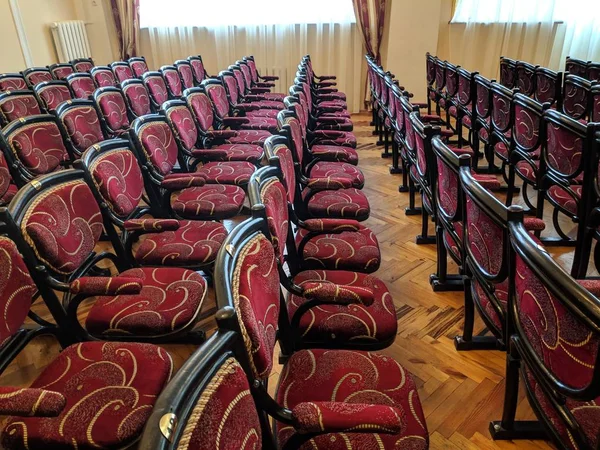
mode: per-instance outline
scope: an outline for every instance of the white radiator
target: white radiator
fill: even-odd
[[[54,41],[58,56],[60,62],[66,62],[78,58],[88,58],[92,56],[86,30],[85,22],[78,20],[70,21],[54,22],[51,28]]]
[[[279,67],[271,68],[258,67],[257,70],[261,76],[278,76],[279,80],[274,81],[276,87],[271,88],[271,92],[278,93],[283,93],[288,94],[289,88],[293,81],[293,79],[288,79],[288,69],[284,67],[283,68]],[[295,74],[295,70],[292,74]]]

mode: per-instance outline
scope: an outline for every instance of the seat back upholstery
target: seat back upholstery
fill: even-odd
[[[181,77],[176,67],[171,65],[167,65],[160,68],[160,72],[164,79],[170,95],[173,98],[180,98],[183,93],[183,86],[182,82]]]
[[[515,90],[512,90],[499,83],[493,82],[491,85],[491,127],[493,138],[495,144],[501,143],[507,151],[503,152],[496,151],[496,154],[505,162],[508,162],[509,150],[511,146],[511,134],[514,121],[514,111],[512,101]],[[496,144],[493,148],[496,150]]]
[[[436,61],[437,57],[428,53],[426,55],[426,74],[427,86],[432,87],[435,82],[436,68]],[[374,62],[370,63],[374,65]]]
[[[565,115],[553,110],[546,110],[543,115],[544,133],[545,138],[543,154],[547,170],[555,174],[560,178],[575,178],[583,173],[583,163],[585,159],[585,152],[591,151],[591,146],[586,145],[587,126]]]
[[[14,120],[27,117],[33,115],[38,115],[42,113],[42,110],[38,101],[33,92],[29,90],[25,90],[21,91],[8,91],[0,94],[0,121],[3,126]]]
[[[590,120],[593,122],[600,122],[600,83],[593,86],[591,93],[591,99],[592,108]]]
[[[585,78],[587,72],[588,66],[588,62],[574,58],[568,57],[567,56],[565,66],[565,71],[572,75],[574,75]]]
[[[89,73],[84,72],[82,73],[75,73],[67,77],[66,80],[70,87],[73,93],[75,99],[90,99],[96,87],[93,79]]]
[[[135,77],[140,78],[145,73],[149,71],[146,61],[144,57],[132,57],[127,60]]]
[[[70,62],[73,66],[76,72],[81,73],[88,72],[88,74],[95,65],[92,59],[90,58],[79,58],[71,61]]]
[[[132,69],[128,63],[124,61],[118,61],[110,64],[110,67],[118,83],[131,79],[135,78],[135,76]]]
[[[436,73],[435,77],[436,81],[435,85],[435,89],[439,96],[444,94],[446,78],[446,62],[438,59],[436,61]]]
[[[204,80],[207,76],[201,56],[197,55],[198,56],[190,56],[187,58],[190,63],[195,81],[195,85],[200,85]]]
[[[252,85],[252,76],[251,71],[246,61],[240,60],[241,61],[237,61],[237,63],[244,78],[244,82],[246,87],[247,92],[251,89]]]
[[[0,152],[0,206],[3,206],[9,203],[12,199],[16,190],[6,159],[3,152]]]
[[[535,73],[537,66],[522,61],[518,61],[516,65],[516,86],[522,94],[532,97],[536,91],[535,80]]]
[[[559,109],[562,104],[562,89],[563,79],[562,72],[557,72],[541,67],[537,67],[535,70],[535,91],[533,97],[536,100],[541,103],[549,103],[552,105],[556,104]]]
[[[130,79],[132,80],[127,80],[121,83],[121,88],[127,104],[128,109],[133,118],[153,113],[152,112],[150,96],[146,87],[142,81],[138,79]]]
[[[236,79],[232,71],[223,71],[219,73],[219,77],[221,81],[226,90],[228,99],[230,104],[235,107],[239,103],[240,97],[240,93],[238,84]]]
[[[414,136],[415,144],[413,156],[418,177],[418,182],[426,199],[425,200],[425,206],[430,208],[432,214],[435,212],[434,195],[436,181],[434,173],[435,158],[431,146],[431,140],[433,136],[440,133],[439,127],[433,127],[429,124],[425,124],[420,120],[419,113],[414,112],[409,115],[409,126],[412,130],[411,134]]]
[[[37,84],[46,81],[52,81],[53,77],[50,71],[45,67],[33,67],[23,70],[22,74],[29,87],[31,88]]]
[[[63,102],[72,99],[73,95],[67,82],[63,80],[53,80],[51,81],[43,82],[36,85],[33,89],[40,102],[48,112],[54,110]]]
[[[283,185],[286,187],[288,202],[293,205],[299,189],[296,180],[296,170],[292,153],[289,147],[289,140],[281,136],[272,136],[267,138],[264,145],[265,153],[271,165],[279,168]]]
[[[180,76],[183,86],[183,90],[194,87],[195,86],[194,79],[193,71],[189,61],[185,60],[178,60],[173,63]]]
[[[193,114],[195,121],[201,132],[206,132],[212,128],[214,119],[213,106],[211,100],[206,93],[203,86],[195,88],[187,89],[184,93],[184,98],[190,110]]]
[[[67,63],[59,63],[55,64],[49,65],[49,69],[54,78],[58,80],[63,80],[67,78],[71,74],[75,73],[75,69],[71,64]]]
[[[90,146],[106,139],[107,137],[103,128],[101,116],[94,102],[90,100],[83,100],[79,99],[69,101],[60,105],[56,112],[64,127],[73,145],[76,154],[80,155]]]
[[[450,100],[451,104],[455,104],[456,100],[455,99],[458,93],[458,67],[450,63],[446,63],[446,82],[445,80],[446,88],[446,96],[448,100]],[[448,104],[447,108],[450,106]]]
[[[150,71],[142,74],[142,80],[147,89],[153,106],[155,110],[158,110],[163,103],[169,99],[169,92],[164,79],[161,73],[156,71]]]
[[[203,82],[202,86],[209,97],[214,107],[214,112],[217,119],[221,120],[229,116],[229,104],[225,88],[219,79],[208,79]]]
[[[118,83],[110,67],[106,66],[97,66],[92,68],[90,72],[93,79],[95,83],[98,87],[103,87],[116,86]]]
[[[543,136],[541,134],[541,123],[542,117],[545,107],[539,103],[522,94],[518,93],[513,96],[514,120],[514,124],[512,133],[515,150],[525,156],[530,156],[541,148]]]
[[[93,95],[94,100],[105,124],[111,134],[119,133],[127,130],[130,125],[130,121],[125,98],[120,88],[116,87],[104,87],[96,90]]]
[[[250,69],[252,75],[252,79],[253,83],[257,83],[259,80],[259,76],[254,58],[253,56],[246,56],[248,57],[244,57],[244,59],[247,63]]]
[[[161,110],[167,119],[174,133],[174,135],[182,151],[189,157],[191,157],[192,151],[196,148],[198,140],[199,133],[192,113],[184,100],[171,100],[163,103]]]
[[[500,62],[500,84],[510,89],[516,88],[516,61],[509,58],[501,57]]]
[[[477,72],[470,72],[463,68],[459,68],[458,71],[458,93],[457,91],[458,108],[462,115],[466,115],[471,116],[473,111],[473,104],[476,94],[475,83],[474,78],[477,74]]]
[[[589,114],[589,109],[590,93],[592,86],[591,82],[581,77],[571,74],[567,74],[565,77],[563,90],[564,94],[562,112],[576,120],[587,119]]]
[[[476,116],[478,124],[481,126],[488,127],[487,122],[490,117],[491,109],[491,81],[480,75],[474,75],[476,96],[475,108]]]
[[[171,172],[178,160],[178,146],[175,137],[169,124],[166,118],[157,114],[152,114],[136,119],[132,124],[130,131],[130,135],[134,142],[138,158],[143,164],[149,163],[155,175],[159,177],[163,177]]]
[[[19,73],[6,73],[0,75],[0,92],[20,90],[27,90],[28,86],[23,76]]]
[[[302,167],[304,156],[303,134],[300,122],[296,114],[295,114],[289,110],[280,111],[277,116],[279,129],[282,129],[282,134],[287,136],[289,140],[289,146],[295,161]]]
[[[589,80],[595,83],[600,83],[600,63],[598,62],[593,62],[588,65],[587,78]]]

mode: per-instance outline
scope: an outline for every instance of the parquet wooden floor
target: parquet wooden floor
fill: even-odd
[[[504,353],[497,351],[479,351],[458,353],[454,348],[452,338],[461,332],[463,317],[463,293],[434,293],[428,284],[428,277],[435,269],[436,250],[434,245],[417,246],[413,240],[420,230],[420,216],[407,217],[403,211],[408,203],[408,194],[400,194],[397,189],[401,175],[389,175],[388,168],[390,161],[380,158],[382,148],[375,145],[376,139],[371,133],[368,114],[354,115],[355,132],[359,139],[360,167],[366,176],[365,191],[371,203],[371,216],[366,224],[374,230],[380,242],[383,261],[376,275],[386,282],[394,299],[398,313],[399,332],[395,343],[383,352],[395,358],[413,374],[417,382],[430,433],[432,449],[551,449],[547,443],[539,441],[494,442],[489,438],[488,423],[501,417],[504,388]],[[49,338],[37,338],[11,365],[0,379],[3,385],[27,385],[48,363],[59,350],[58,345]],[[195,348],[188,345],[166,345],[166,349],[171,353],[179,367]],[[533,415],[522,391],[518,418],[533,419]],[[570,264],[570,249],[555,249],[551,250],[564,264]],[[270,385],[274,391],[281,367],[275,366]],[[215,326],[213,319],[206,319],[200,326],[210,332]],[[214,299],[211,295],[205,302],[205,311],[214,308]],[[484,326],[480,321],[476,327],[476,332],[483,332]]]

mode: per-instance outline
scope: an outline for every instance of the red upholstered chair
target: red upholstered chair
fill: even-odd
[[[325,97],[330,100],[346,101],[346,97],[345,93],[339,91],[336,87],[337,84],[335,75],[323,75],[319,76],[315,74],[309,54],[303,57],[300,67],[300,72],[306,71],[307,80],[310,84],[312,89],[317,96],[325,100]]]
[[[507,357],[506,386],[502,419],[489,424],[493,439],[549,439],[560,449],[597,449],[599,437],[597,426],[600,420],[600,388],[598,351],[600,322],[599,318],[600,306],[598,285],[596,280],[576,280],[570,277],[536,241],[516,217],[509,223],[511,258],[515,263],[511,275],[510,294],[507,308],[512,329],[510,353]],[[515,420],[517,405],[520,401],[519,378],[524,382],[528,400],[537,418],[536,422]]]
[[[252,79],[252,87],[259,87],[257,88],[265,87],[269,88],[274,87],[273,81],[279,80],[279,76],[261,76],[258,72],[255,60],[253,56],[245,56],[243,59],[248,65],[251,71]]]
[[[3,74],[0,74],[0,92],[20,90],[27,90],[28,86],[22,74],[18,73],[7,73]]]
[[[189,56],[187,59],[191,66],[194,78],[195,86],[199,86],[206,78],[210,78],[206,72],[202,59],[201,55],[196,55],[194,56]]]
[[[516,67],[517,61],[512,59],[501,56],[500,61],[500,84],[508,89],[512,89],[516,88],[517,79],[516,74]]]
[[[183,162],[182,169],[187,172],[191,172],[203,177],[208,184],[218,184],[246,186],[257,167],[250,161],[212,161],[202,156],[202,152],[197,151],[200,136],[194,118],[185,101],[181,100],[173,100],[164,102],[160,112],[166,117],[173,131],[179,150],[179,159]]]
[[[435,77],[434,100],[436,107],[435,114],[439,116],[441,115],[441,110],[445,104],[444,95],[446,79],[446,62],[436,58],[435,63],[436,70],[435,71]]]
[[[32,67],[28,68],[21,72],[29,88],[33,88],[35,85],[45,81],[51,81],[53,78],[52,73],[45,67]]]
[[[62,103],[73,98],[73,94],[71,91],[67,82],[63,80],[54,80],[40,83],[34,86],[33,90],[40,104],[42,104],[47,111],[54,111]]]
[[[427,52],[426,55],[426,70],[427,92],[427,110],[428,114],[432,114],[432,104],[435,100],[435,88],[437,57]]]
[[[74,98],[81,99],[91,99],[92,95],[96,88],[94,81],[90,74],[86,72],[81,73],[76,73],[68,76],[66,80],[73,94]]]
[[[178,72],[180,76],[183,86],[183,90],[194,87],[195,86],[193,70],[189,61],[187,60],[178,60],[173,63]]]
[[[159,71],[163,78],[167,87],[169,94],[170,98],[181,98],[184,89],[181,77],[175,66],[171,65],[166,65],[161,67]]]
[[[135,153],[144,170],[145,184],[153,216],[160,218],[164,217],[194,220],[218,220],[230,218],[239,214],[242,209],[245,198],[244,190],[238,186],[228,185],[205,184],[206,180],[203,176],[192,173],[173,172],[173,169],[178,162],[183,166],[176,139],[166,118],[160,115],[154,114],[141,117],[134,121],[130,130],[130,138],[134,144]]]
[[[562,108],[562,94],[563,76],[562,72],[557,72],[541,67],[536,67],[534,75],[535,77],[535,89],[533,97],[535,100],[543,104],[545,103],[549,103],[554,107],[559,110]]]
[[[0,351],[2,355],[2,370],[7,367],[36,336],[47,335],[56,338],[64,348],[41,372],[29,386],[3,386],[0,407],[4,417],[0,439],[3,448],[13,450],[27,449],[42,450],[47,448],[92,447],[100,445],[110,448],[132,445],[139,439],[157,397],[171,376],[173,365],[170,355],[160,347],[149,344],[104,342],[71,343],[63,329],[65,322],[57,313],[59,327],[37,319],[38,315],[31,315],[32,320],[25,322],[37,290],[36,286],[14,242],[4,236],[0,236],[0,263],[2,267],[0,293],[3,313]],[[120,423],[128,424],[119,428]]]
[[[596,62],[592,62],[588,64],[588,69],[586,78],[591,81],[595,83],[600,83],[600,63]]]
[[[506,204],[508,206],[512,204],[513,194],[519,190],[515,186],[515,177],[514,168],[511,162],[511,153],[513,146],[514,111],[513,100],[514,95],[519,92],[518,89],[510,89],[500,83],[493,82],[491,85],[491,133],[489,139],[489,143],[493,153],[493,157],[499,159],[501,163],[501,169],[502,175],[507,185],[506,189],[507,193]]]
[[[394,448],[399,440],[403,446],[419,449],[429,448],[427,430],[415,383],[410,374],[388,355],[350,350],[312,349],[293,351],[289,335],[290,319],[286,309],[281,307],[280,280],[276,270],[277,258],[271,242],[260,232],[266,224],[262,219],[252,219],[238,226],[227,238],[219,255],[215,272],[215,282],[218,306],[222,309],[217,315],[219,329],[236,331],[241,334],[240,355],[245,359],[253,395],[269,408],[269,413],[274,419],[277,448],[302,448],[307,445],[319,448],[331,448],[331,442],[341,442],[353,448]],[[351,296],[339,295],[328,296],[322,289],[335,290],[333,282],[315,279],[313,284],[306,283],[302,288],[315,298],[310,303],[313,310],[319,305],[344,303]],[[275,344],[278,339],[285,355],[290,357],[282,368],[280,383],[273,399],[268,392],[266,382],[273,369]]]
[[[237,60],[236,63],[243,75],[246,88],[246,94],[258,94],[263,97],[267,100],[282,100],[286,97],[286,93],[271,93],[269,87],[259,88],[261,87],[253,87],[252,74],[249,64],[246,60]]]
[[[565,71],[570,74],[585,78],[588,68],[589,62],[569,57],[569,55],[566,59],[565,67]]]
[[[142,74],[142,80],[148,91],[150,98],[153,110],[158,111],[163,103],[170,98],[166,83],[161,73],[157,71],[150,71]]]
[[[271,132],[260,130],[217,130],[213,128],[213,124],[215,116],[213,112],[213,105],[210,99],[206,94],[203,86],[184,90],[184,98],[194,119],[200,138],[198,150],[202,150],[202,157],[209,160],[238,161],[250,161],[254,163],[259,163],[263,155],[262,145],[266,139],[271,136]]]
[[[109,66],[96,66],[91,69],[90,73],[95,83],[99,87],[104,87],[117,86],[118,82],[114,74]]]
[[[539,66],[530,64],[526,62],[522,61],[517,61],[516,68],[516,88],[518,88],[521,93],[530,97],[534,96],[536,89],[536,75],[535,77],[536,70]]]
[[[588,120],[590,112],[590,99],[592,84],[590,81],[578,76],[570,74],[566,74],[563,89],[563,97],[562,112],[575,120],[584,122]]]
[[[91,190],[84,180],[82,170],[66,170],[42,176],[21,188],[9,206],[6,219],[12,237],[25,255],[30,272],[35,268],[37,289],[51,311],[59,311],[64,307],[67,324],[63,331],[73,340],[89,340],[94,339],[145,342],[168,342],[179,341],[197,343],[205,338],[203,333],[192,331],[199,317],[206,291],[206,280],[196,272],[179,268],[133,268],[111,251],[94,252],[103,230],[102,215]],[[118,270],[118,276],[95,276],[101,263],[108,263]],[[81,302],[93,300],[92,305],[86,305],[87,315],[81,311]]]
[[[10,171],[3,152],[0,152],[0,206],[4,206],[10,203],[10,202],[16,193],[18,189],[12,178]]]
[[[491,123],[492,100],[491,85],[496,80],[490,80],[480,75],[475,75],[474,79],[475,85],[475,100],[473,103],[473,112],[472,117],[475,119],[473,124],[472,145],[474,153],[474,161],[479,161],[481,154],[481,143],[483,143],[483,154],[487,163],[487,167],[479,169],[475,167],[476,171],[490,173],[499,173],[498,169],[494,164],[493,152],[490,145]]]
[[[94,62],[91,58],[76,58],[78,59],[71,60],[70,63],[75,69],[76,72],[81,73],[88,72],[88,74],[95,65]]]
[[[212,222],[166,219],[157,219],[148,215],[150,209],[142,203],[144,183],[141,169],[128,141],[113,139],[92,146],[83,154],[79,165],[84,171],[84,176],[101,208],[105,229],[117,254],[133,266],[165,266],[186,267],[195,270],[211,270],[221,244],[227,233],[223,225],[217,222]]]
[[[125,98],[120,88],[116,87],[104,87],[96,90],[93,95],[94,102],[96,103],[97,109],[100,113],[102,122],[110,137],[118,137],[127,133],[131,122]]]
[[[80,157],[85,150],[92,145],[109,138],[108,131],[104,127],[101,113],[98,110],[94,101],[90,100],[82,100],[78,99],[62,103],[55,113],[61,121],[68,135],[76,157]]]
[[[0,93],[0,125],[4,126],[14,120],[27,117],[29,116],[42,114],[43,110],[41,106],[33,92],[29,90],[24,90],[20,91],[7,91],[3,93]]]
[[[132,57],[128,59],[128,63],[135,77],[141,78],[143,74],[149,71],[146,61],[145,57],[141,56],[142,57]]]
[[[240,108],[244,115],[248,117],[276,117],[277,111],[284,107],[283,100],[286,96],[285,94],[270,94],[266,88],[264,90],[268,92],[259,92],[264,89],[256,89],[252,90],[251,85],[251,81],[247,83],[242,66],[246,68],[249,77],[251,78],[250,71],[246,63],[238,62],[234,65],[229,66],[228,71],[222,73],[233,72],[238,89],[237,101]],[[224,83],[227,90],[229,89],[228,83]],[[220,74],[221,79],[223,74]]]
[[[458,116],[458,110],[457,106],[458,100],[459,84],[458,69],[461,68],[446,61],[446,74],[444,106],[445,113],[442,117],[449,129],[456,130],[454,129],[450,119],[452,118],[456,120]]]
[[[0,146],[12,174],[12,178],[18,186],[22,186],[33,179],[41,175],[53,172],[70,165],[74,158],[74,154],[67,135],[60,121],[53,115],[34,115],[12,122],[1,130]]]
[[[591,93],[591,102],[592,106],[591,117],[591,122],[600,122],[600,84],[597,84],[592,87]]]
[[[117,83],[121,83],[127,80],[131,79],[136,78],[136,76],[133,71],[128,62],[122,61],[118,61],[110,64],[110,67],[116,79]]]
[[[473,125],[475,120],[474,111],[474,105],[477,100],[477,92],[475,82],[475,77],[479,72],[471,72],[461,67],[458,71],[457,114],[456,123],[456,134],[458,137],[458,146],[462,147],[464,143],[463,132],[463,126],[468,130],[467,144],[473,146]]]
[[[64,80],[71,74],[75,73],[74,67],[69,63],[56,63],[58,64],[53,64],[48,67],[53,77],[58,80]]]
[[[136,118],[153,112],[149,93],[146,87],[142,81],[138,79],[130,79],[132,80],[127,80],[121,83],[121,89],[125,98],[129,114],[134,118]]]

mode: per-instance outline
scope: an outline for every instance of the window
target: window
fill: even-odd
[[[153,27],[204,27],[213,28],[223,26],[273,25],[281,25],[305,23],[355,23],[355,18],[352,0],[235,0],[140,0],[140,24],[142,28]]]

